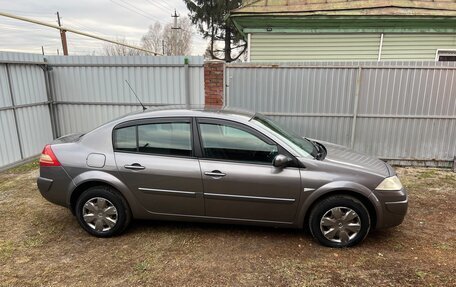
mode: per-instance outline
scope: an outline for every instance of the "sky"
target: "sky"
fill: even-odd
[[[184,16],[189,15],[183,0],[0,0],[0,11],[42,21],[53,24],[57,24],[56,11],[60,13],[62,25],[74,29],[91,33],[111,39],[125,39],[132,44],[139,45],[141,37],[147,32],[149,26],[157,21],[164,25],[172,21],[172,15],[175,8],[179,15]],[[57,48],[62,53],[60,37],[58,30],[0,16],[0,51],[7,51],[37,53],[41,53],[41,47],[44,47],[45,54],[53,55],[57,54]],[[102,55],[104,42],[70,33],[67,33],[69,55],[86,55],[91,54]],[[193,34],[192,41],[192,55],[203,55],[207,44],[198,32],[192,27]]]

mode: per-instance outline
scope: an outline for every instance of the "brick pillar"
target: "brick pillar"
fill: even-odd
[[[222,108],[223,104],[224,94],[224,78],[225,64],[223,61],[215,60],[205,61],[204,68],[204,76],[205,98],[205,107],[218,109]]]

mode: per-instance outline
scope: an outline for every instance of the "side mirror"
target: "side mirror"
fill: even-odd
[[[285,167],[293,160],[285,155],[279,154],[273,159],[273,163],[272,161],[274,167],[281,168]]]

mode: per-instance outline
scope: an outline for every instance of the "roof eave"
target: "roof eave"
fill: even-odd
[[[420,1],[392,0],[389,1],[383,0],[381,1],[361,1],[345,2],[323,3],[289,5],[267,5],[265,6],[249,5],[230,11],[232,15],[243,14],[253,14],[286,13],[290,13],[334,11],[355,10],[382,8],[388,8],[390,7],[394,8],[417,9],[449,11],[456,11],[456,3],[448,2],[424,2]]]

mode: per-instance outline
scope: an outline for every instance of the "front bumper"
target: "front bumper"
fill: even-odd
[[[43,197],[49,201],[55,204],[63,206],[68,207],[67,198],[67,192],[68,188],[72,181],[71,179],[65,171],[60,165],[55,167],[40,167],[40,175],[37,179],[37,185],[40,192]]]
[[[408,208],[408,195],[404,187],[400,190],[394,191],[374,191],[375,196],[377,199],[381,207],[381,211],[378,215],[376,228],[387,228],[396,226],[402,223],[406,215]]]

